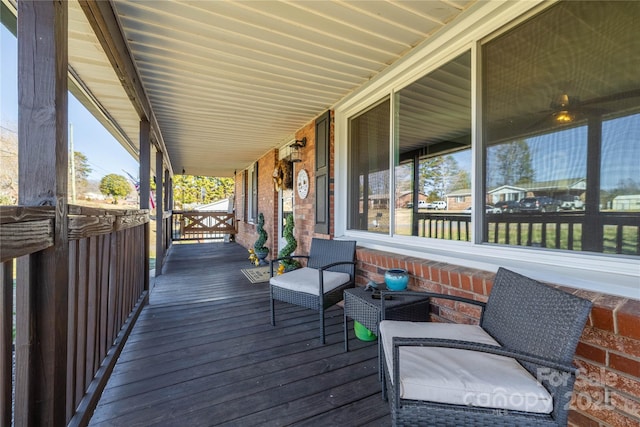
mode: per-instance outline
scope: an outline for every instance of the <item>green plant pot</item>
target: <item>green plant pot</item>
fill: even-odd
[[[360,323],[356,321],[354,321],[354,330],[356,337],[362,341],[375,341],[378,337],[363,325]]]

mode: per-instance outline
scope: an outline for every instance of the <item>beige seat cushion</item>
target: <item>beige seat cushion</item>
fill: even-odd
[[[548,392],[536,379],[513,358],[465,350],[431,347],[401,347],[400,352],[400,398],[470,406],[514,410],[549,414],[553,408],[552,396]],[[392,353],[392,337],[450,339],[497,345],[496,341],[479,326],[469,325],[420,322],[382,321],[379,326],[382,346],[389,371],[393,377]]]
[[[318,295],[319,287],[319,273],[317,269],[306,267],[275,276],[270,279],[270,284],[293,291],[302,292],[314,295]],[[324,294],[350,281],[350,275],[342,272],[326,271],[326,269],[323,273]]]

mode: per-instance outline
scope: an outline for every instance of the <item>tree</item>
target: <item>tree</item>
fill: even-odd
[[[13,130],[14,124],[8,128],[0,125],[0,205],[13,205],[17,203],[18,197],[18,146],[17,131]]]
[[[500,145],[492,149],[487,157],[488,168],[487,166],[488,182],[491,187],[498,187],[504,185],[518,185],[530,183],[534,180],[534,174],[529,147],[525,140],[518,140],[512,142]]]
[[[465,171],[461,171],[457,161],[453,156],[438,156],[425,159],[420,161],[419,188],[424,189],[425,193],[430,200],[443,200],[446,195],[454,189],[464,188],[464,186],[469,180],[469,175]]]
[[[82,152],[74,151],[74,159],[75,175],[76,189],[80,194],[85,190],[88,184],[87,180],[89,175],[93,171],[89,165],[87,157]],[[69,180],[68,178],[69,193],[71,193],[70,187],[71,188],[73,176],[72,178],[71,174],[72,170],[71,165],[71,159],[69,159],[70,164],[69,169]]]
[[[230,178],[209,177],[185,175],[176,175],[173,180],[174,194],[174,200],[179,203],[184,205],[198,203],[210,203],[228,198],[234,191],[234,180]]]
[[[106,195],[114,197],[114,204],[117,204],[118,197],[125,197],[130,193],[131,189],[130,185],[126,178],[120,175],[116,174],[109,174],[102,178],[101,182],[99,187],[101,192]]]

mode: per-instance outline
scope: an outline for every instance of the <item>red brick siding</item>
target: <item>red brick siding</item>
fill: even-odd
[[[576,352],[575,363],[582,371],[577,378],[569,420],[569,426],[591,426],[595,427],[614,426],[640,426],[640,301],[559,286],[562,290],[590,299],[594,305]],[[389,252],[358,248],[357,255],[358,260],[356,283],[363,286],[370,280],[381,282],[386,268],[405,268],[410,274],[409,288],[416,290],[424,290],[462,296],[486,302],[494,279],[494,273],[416,258],[399,256]],[[469,323],[478,323],[479,311],[464,304],[437,299],[432,306],[432,317],[434,321]]]
[[[293,169],[294,199],[294,215],[295,227],[294,232],[298,245],[295,254],[309,254],[312,237],[329,238],[334,234],[334,217],[330,216],[330,235],[314,233],[315,217],[314,205],[315,185],[315,120],[306,125],[296,133],[295,138],[299,140],[306,137],[307,141],[306,146],[301,149],[301,162],[294,163]],[[278,194],[273,185],[272,176],[278,157],[278,150],[273,150],[258,160],[258,200],[258,210],[265,216],[265,228],[269,235],[267,245],[271,251],[270,257],[276,256],[278,244],[278,199]],[[248,248],[252,247],[257,237],[254,225],[239,220],[236,241],[243,246]],[[332,116],[330,128],[330,210],[333,214],[334,196],[334,124]],[[310,183],[308,195],[304,200],[299,197],[296,190],[297,173],[304,168],[309,176]],[[236,194],[242,194],[240,186],[242,171],[236,174]],[[240,197],[236,197],[236,212],[241,212]]]
[[[270,250],[269,258],[277,254],[278,241],[277,216],[278,202],[272,176],[278,158],[278,154],[277,150],[272,150],[258,160],[258,213],[262,213],[265,219],[265,223],[264,228],[267,232],[268,238],[266,245]],[[236,236],[236,241],[243,246],[247,248],[251,248],[257,238],[256,225],[245,221],[240,220],[238,223],[238,232]],[[243,171],[236,174],[236,194],[240,195],[242,190],[239,186],[241,185]],[[240,204],[241,202],[240,197],[235,197],[235,212],[241,212],[243,208]],[[245,192],[247,198],[252,196]]]

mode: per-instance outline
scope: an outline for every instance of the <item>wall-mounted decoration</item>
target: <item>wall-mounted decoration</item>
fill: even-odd
[[[298,173],[297,178],[297,191],[300,198],[304,199],[307,197],[309,189],[309,177],[307,172],[305,169],[301,169]]]
[[[273,172],[273,176],[274,186],[275,191],[279,191],[282,189],[292,189],[293,183],[293,173],[292,162],[282,159],[277,162]]]

